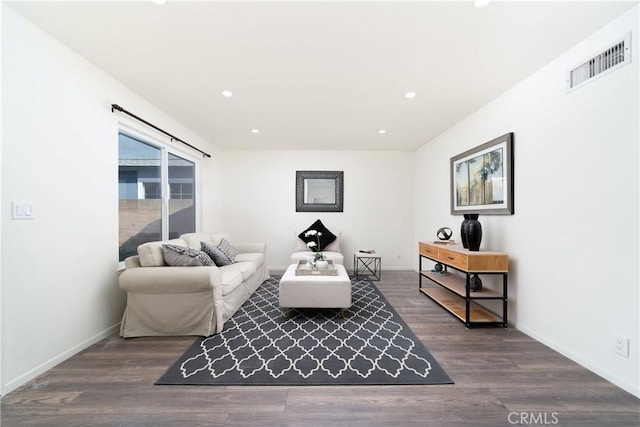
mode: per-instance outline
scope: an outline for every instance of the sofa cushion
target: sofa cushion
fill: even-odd
[[[238,262],[252,262],[257,269],[260,266],[265,263],[265,253],[240,253],[236,256],[235,261]]]
[[[341,233],[339,233],[334,241],[327,245],[322,251],[328,251],[341,252]],[[296,235],[296,241],[294,252],[308,251],[312,250],[306,245],[307,244]]]
[[[199,243],[203,252],[207,254],[213,261],[216,265],[220,267],[232,264],[231,260],[216,246],[207,242],[203,241]]]
[[[231,240],[228,233],[205,233],[202,232],[198,233],[185,233],[179,237],[185,241],[187,246],[194,249],[200,249],[200,242],[204,241],[215,246],[216,246],[220,243],[222,239]]]
[[[255,273],[257,269],[253,262],[237,262],[232,264],[227,265],[221,268],[222,271],[235,271],[240,272],[242,276],[242,280],[245,281],[251,277]]]
[[[235,271],[226,269],[221,269],[222,296],[225,296],[234,291],[243,281],[242,275],[239,271]]]
[[[168,244],[186,247],[187,245],[185,241],[181,239],[174,239],[166,241],[157,241],[149,242],[139,245],[137,249],[141,267],[154,267],[167,265],[164,259],[164,253],[162,247],[163,244]]]
[[[162,245],[165,262],[170,266],[213,266],[215,265],[212,260],[205,252],[181,246],[167,244]]]
[[[318,244],[318,237],[315,235],[304,235],[309,231],[314,230],[321,234],[319,240],[319,251],[323,251],[327,245],[336,240],[336,236],[324,226],[324,225],[319,218],[310,226],[305,230],[301,232],[298,236],[300,239],[307,243],[312,242]]]

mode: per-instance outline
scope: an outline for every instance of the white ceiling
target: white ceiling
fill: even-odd
[[[162,6],[149,2],[9,2],[13,8],[176,119],[222,149],[297,149],[414,150],[519,82],[634,5],[638,1],[494,2],[485,8],[475,9],[471,1],[430,2],[269,2],[190,2],[170,0]],[[416,98],[405,99],[406,91],[416,91]],[[222,90],[231,90],[233,98],[222,97]]]

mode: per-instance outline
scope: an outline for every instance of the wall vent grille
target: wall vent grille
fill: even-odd
[[[620,40],[589,59],[581,63],[567,72],[567,93],[577,89],[631,62],[631,33],[629,33]]]

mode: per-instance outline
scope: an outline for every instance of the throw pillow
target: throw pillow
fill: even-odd
[[[336,239],[336,236],[324,226],[324,224],[318,219],[310,226],[305,230],[297,236],[306,243],[313,241],[317,244],[318,240],[317,236],[313,235],[305,236],[305,233],[310,230],[315,230],[321,234],[320,238],[319,251],[323,251],[326,247]]]
[[[170,266],[211,266],[215,265],[210,257],[204,252],[189,248],[170,244],[162,244],[164,260]]]
[[[216,246],[210,243],[205,242],[201,242],[201,247],[202,251],[208,255],[213,261],[217,266],[221,267],[227,265],[232,264],[231,260]]]
[[[225,254],[232,263],[235,262],[235,258],[238,254],[239,252],[232,246],[230,242],[223,238],[217,246],[219,250]]]

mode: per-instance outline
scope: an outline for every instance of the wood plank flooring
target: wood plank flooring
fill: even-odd
[[[383,271],[381,282],[376,282],[383,293],[455,382],[451,385],[409,386],[299,386],[295,387],[235,386],[154,386],[154,382],[194,341],[194,337],[139,338],[123,340],[116,335],[102,341],[55,367],[2,399],[0,417],[2,426],[365,426],[498,426],[521,425],[594,426],[640,426],[640,403],[638,399],[513,328],[468,329],[418,291],[418,278],[415,272]]]

